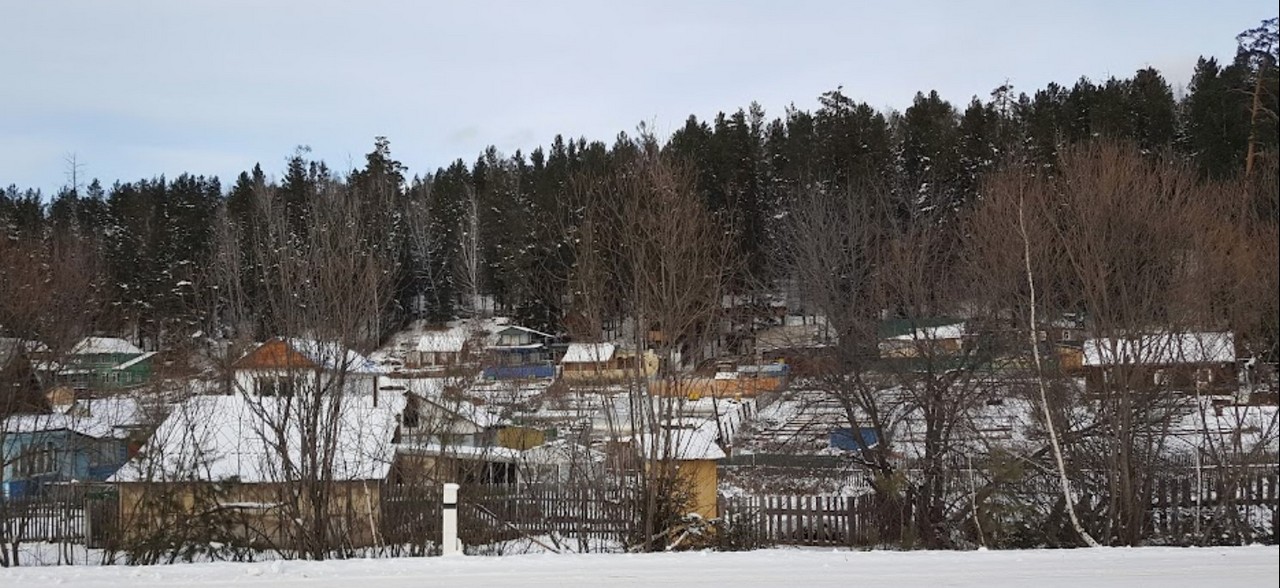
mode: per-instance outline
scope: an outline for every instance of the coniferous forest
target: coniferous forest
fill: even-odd
[[[877,110],[840,87],[821,95],[818,109],[766,113],[756,103],[708,117],[693,115],[665,141],[640,128],[606,140],[559,136],[527,153],[504,154],[490,148],[473,157],[463,157],[424,176],[406,177],[389,137],[377,137],[360,168],[343,171],[309,158],[307,147],[299,147],[282,170],[255,166],[234,178],[208,177],[196,170],[170,178],[75,179],[54,195],[10,184],[0,196],[7,300],[0,322],[9,333],[47,340],[53,335],[23,306],[44,303],[52,310],[78,312],[78,331],[131,332],[152,348],[169,347],[197,332],[214,334],[232,326],[202,291],[216,279],[209,273],[230,235],[249,240],[260,232],[262,198],[281,211],[299,248],[311,214],[337,191],[360,204],[367,236],[351,252],[381,257],[390,289],[377,324],[385,334],[418,317],[439,321],[469,313],[477,296],[526,325],[563,333],[584,210],[589,206],[617,206],[608,190],[591,191],[587,185],[627,172],[629,162],[656,154],[685,168],[720,237],[733,246],[732,288],[739,294],[770,290],[786,278],[784,226],[802,192],[843,193],[873,186],[888,193],[902,222],[922,224],[964,243],[961,219],[983,203],[984,181],[997,171],[1015,169],[1030,175],[1052,174],[1062,150],[1097,142],[1124,143],[1147,159],[1193,168],[1198,184],[1223,187],[1248,177],[1248,216],[1263,224],[1276,224],[1276,73],[1271,54],[1242,38],[1240,51],[1230,63],[1202,57],[1182,97],[1154,68],[1104,80],[1085,79],[1030,90],[1000,86],[984,97],[946,97],[922,90],[903,112]],[[242,298],[254,316],[271,312],[250,248],[241,248]],[[74,289],[52,296],[23,294],[26,288]],[[253,332],[260,339],[271,320],[261,317]],[[41,258],[40,265],[19,271],[27,258]]]

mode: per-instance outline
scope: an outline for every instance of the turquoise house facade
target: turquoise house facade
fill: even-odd
[[[88,337],[79,342],[66,357],[57,373],[58,382],[78,390],[116,390],[132,388],[146,384],[152,376],[154,352],[145,352],[123,339],[99,337]]]

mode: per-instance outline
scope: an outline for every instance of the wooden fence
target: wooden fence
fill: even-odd
[[[87,543],[93,547],[101,547],[118,534],[118,500],[114,493],[99,485],[71,484],[52,487],[34,496],[0,500],[0,536],[8,541],[29,542],[41,541]]]
[[[535,535],[555,533],[605,539],[616,539],[631,529],[635,519],[633,496],[622,489],[581,487],[538,486],[525,488],[514,492],[498,488],[482,488],[473,490],[461,499],[464,513],[471,507],[474,516],[525,534]]]
[[[1230,472],[1204,471],[1198,477],[1192,472],[1178,470],[1153,480],[1147,537],[1158,543],[1195,544],[1230,531],[1234,537],[1260,541],[1280,542],[1280,496],[1277,491],[1280,484],[1276,469],[1272,467]],[[876,505],[875,497],[871,494],[854,497],[824,496],[746,496],[721,498],[720,513],[750,545],[786,544],[793,545],[873,547],[901,540],[911,521],[910,504],[904,503],[888,508]]]
[[[720,515],[751,545],[781,544],[823,546],[869,546],[898,538],[902,522],[910,519],[909,506],[904,503],[898,511],[886,513],[885,509],[877,507],[874,496],[803,496],[780,495],[723,497],[720,501]]]
[[[84,538],[85,522],[83,505],[66,502],[56,502],[39,499],[20,498],[7,500],[3,506],[3,518],[0,522],[4,527],[0,531],[0,536],[21,542],[45,541],[56,542],[79,540]]]
[[[627,492],[621,489],[579,488],[556,486],[537,486],[514,488],[499,486],[468,486],[459,493],[459,536],[465,545],[486,545],[520,537],[553,534],[603,540],[621,540],[634,526],[635,510]],[[424,544],[437,542],[441,531],[441,497],[439,488],[387,486],[382,492],[382,534],[388,544]]]
[[[1153,480],[1148,534],[1155,539],[1163,541],[1201,537],[1208,533],[1221,534],[1226,527],[1233,527],[1235,533],[1264,534],[1269,527],[1272,542],[1280,538],[1280,495],[1277,487],[1280,483],[1280,476],[1275,467],[1238,470],[1207,469],[1198,475],[1193,472],[1179,471],[1172,475],[1161,476]],[[1258,541],[1267,537],[1250,537]]]

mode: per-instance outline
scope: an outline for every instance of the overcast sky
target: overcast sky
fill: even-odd
[[[846,94],[880,108],[906,108],[916,91],[934,89],[959,106],[1009,80],[1018,91],[1032,92],[1051,81],[1069,84],[1079,77],[1127,76],[1146,65],[1159,68],[1176,88],[1185,85],[1198,55],[1232,57],[1237,33],[1278,12],[1274,0],[1165,1],[857,2],[853,1],[475,2],[157,0],[97,2],[0,0],[0,184],[39,188],[48,193],[67,183],[65,158],[74,153],[85,175],[110,182],[186,172],[220,176],[225,184],[258,161],[275,177],[298,144],[340,171],[359,164],[377,135],[388,135],[394,156],[420,175],[460,157],[470,162],[490,143],[507,153],[547,144],[556,133],[609,141],[643,121],[665,135],[692,114],[706,118],[759,101],[771,118],[789,104],[812,110],[819,94],[843,84]]]

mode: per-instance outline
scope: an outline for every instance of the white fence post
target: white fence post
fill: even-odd
[[[442,502],[442,556],[463,555],[462,546],[457,534],[457,510],[459,485],[455,483],[445,483],[443,487]]]

